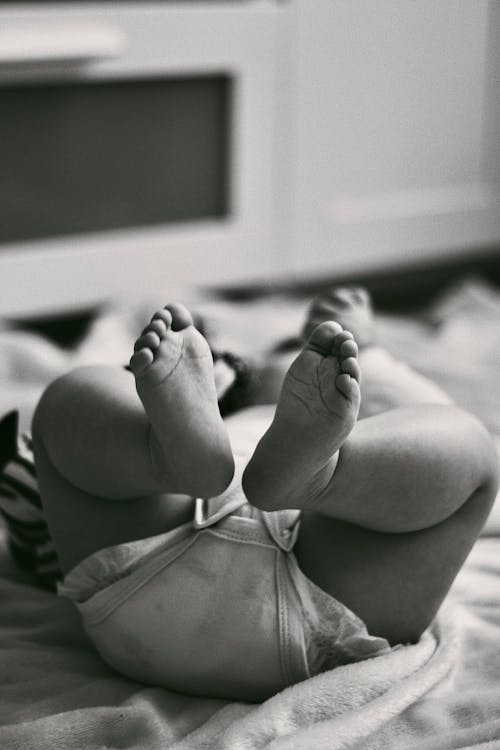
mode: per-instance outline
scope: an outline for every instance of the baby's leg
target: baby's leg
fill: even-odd
[[[171,305],[156,314],[136,343],[130,366],[135,378],[120,368],[104,367],[81,368],[55,381],[45,392],[36,411],[33,428],[51,460],[60,473],[82,490],[108,498],[124,499],[157,492],[177,492],[210,496],[223,490],[232,478],[233,460],[226,429],[218,409],[211,353],[205,340],[194,327],[188,311],[180,305]]]
[[[313,512],[303,512],[298,542],[294,550],[299,564],[305,574],[320,587],[346,605],[362,619],[371,634],[387,638],[391,644],[415,642],[431,623],[485,523],[495,497],[494,484],[487,482],[468,497],[456,512],[440,523],[419,531],[399,533],[383,533]]]
[[[264,509],[297,508],[316,511],[379,531],[390,532],[412,531],[439,523],[455,511],[484,481],[494,463],[494,447],[488,433],[475,418],[451,406],[441,404],[399,408],[356,422],[360,399],[360,369],[356,354],[356,345],[350,333],[341,330],[339,324],[329,321],[318,326],[287,374],[271,425],[258,444],[244,474],[244,488],[250,502]]]
[[[354,423],[359,399],[359,374],[354,343],[335,323],[327,322],[316,328],[286,377],[273,423],[256,448],[244,474],[244,488],[250,502],[267,511],[288,507],[305,510],[297,552],[300,565],[317,584],[346,603],[366,621],[371,631],[397,641],[415,638],[432,618],[485,521],[497,488],[497,461],[492,443],[486,431],[475,419],[448,405],[429,405],[396,409]]]
[[[97,543],[93,536],[110,544],[163,531],[184,513],[185,504],[174,504],[173,510],[165,507],[165,498],[173,493],[208,497],[222,492],[230,482],[234,466],[228,435],[218,409],[211,354],[206,342],[193,326],[190,314],[180,305],[171,305],[156,314],[137,342],[131,361],[132,375],[118,368],[83,368],[63,377],[50,386],[40,401],[33,423],[35,454],[42,498],[56,546],[64,559],[74,558],[72,543],[89,553]]]
[[[375,415],[394,408],[422,404],[451,404],[452,400],[439,386],[406,364],[398,360],[376,341],[376,324],[370,297],[367,291],[359,287],[335,287],[313,299],[302,332],[303,339],[307,340],[316,326],[325,320],[335,320],[345,329],[351,332],[359,346],[359,360],[363,374],[361,386],[362,397],[359,418]]]
[[[439,386],[390,354],[386,349],[376,343],[375,319],[369,295],[362,287],[334,287],[315,298],[309,307],[301,333],[296,342],[297,346],[290,350],[274,353],[258,370],[251,399],[254,404],[276,403],[287,372],[300,350],[300,342],[305,343],[317,325],[328,320],[334,321],[353,334],[359,348],[359,359],[362,369],[360,419],[398,407],[427,403],[451,404],[452,400]]]

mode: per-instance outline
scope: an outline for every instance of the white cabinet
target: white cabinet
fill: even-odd
[[[297,275],[333,274],[398,265],[433,259],[500,242],[500,6],[497,2],[457,0],[296,0],[290,7],[294,37],[293,133],[291,151],[295,172],[289,210],[293,241],[293,268]]]
[[[22,315],[59,311],[89,305],[114,296],[129,298],[156,294],[179,297],[189,285],[211,285],[276,276],[280,262],[274,239],[274,155],[279,22],[285,11],[272,0],[189,2],[66,2],[0,4],[0,277],[2,281],[0,313]],[[206,92],[189,105],[192,83]],[[214,193],[222,195],[214,210],[205,210]],[[180,212],[171,212],[181,193],[185,196]],[[183,212],[193,202],[193,212]]]

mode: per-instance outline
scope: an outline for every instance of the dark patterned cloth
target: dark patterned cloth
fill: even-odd
[[[249,362],[241,357],[230,352],[221,352],[213,351],[214,362],[222,358],[233,370],[235,374],[235,379],[232,385],[219,401],[219,409],[222,416],[224,417],[241,409],[251,404],[251,387],[255,379],[254,370]]]
[[[62,578],[57,556],[44,515],[38,488],[31,438],[27,435],[18,435],[18,413],[12,410],[0,420],[0,513],[4,520],[8,535],[8,543],[11,554],[20,565],[34,575],[38,585],[49,590],[56,590],[57,581]]]

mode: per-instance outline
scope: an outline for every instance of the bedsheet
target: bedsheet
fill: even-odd
[[[385,656],[330,671],[288,689],[260,705],[190,697],[147,686],[120,677],[100,660],[82,629],[71,603],[34,587],[29,578],[8,557],[4,540],[0,539],[0,747],[4,750],[40,750],[118,748],[193,750],[254,748],[293,749],[369,748],[374,750],[500,747],[500,504],[498,500],[490,518],[433,624],[417,644],[397,649]],[[379,341],[440,383],[456,400],[480,416],[494,433],[500,436],[500,297],[495,290],[478,281],[467,281],[438,300],[418,320],[380,317],[378,327]],[[231,305],[205,302],[204,313],[212,318],[221,340],[240,341],[249,352],[255,350],[255,320],[272,312],[273,325],[267,325],[265,347],[275,339],[294,333],[304,311],[296,301],[284,299],[244,305],[230,316]],[[107,356],[122,361],[131,332],[114,313],[99,329],[113,332],[113,344],[102,334]],[[50,373],[100,354],[97,335],[76,352],[49,363]],[[11,394],[10,408],[24,383],[3,372],[3,398]],[[32,390],[42,388],[47,367],[41,372],[32,371],[26,382]],[[30,368],[36,364],[37,355],[30,359],[26,348]]]

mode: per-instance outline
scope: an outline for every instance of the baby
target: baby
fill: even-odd
[[[454,407],[440,389],[373,346],[373,317],[367,293],[358,288],[334,289],[315,300],[303,330],[303,347],[284,374],[274,364],[272,386],[280,390],[276,405],[249,405],[223,420],[217,404],[232,381],[226,367],[214,362],[209,346],[184,305],[170,304],[155,313],[135,344],[129,371],[111,367],[83,367],[56,380],[45,392],[34,416],[33,435],[37,473],[45,514],[65,577],[58,590],[76,603],[88,634],[104,659],[121,673],[143,682],[183,692],[241,700],[260,701],[294,683],[341,664],[377,656],[395,646],[416,641],[431,622],[486,519],[497,491],[497,460],[490,436],[476,419]],[[374,398],[373,384],[384,384],[382,400]]]

